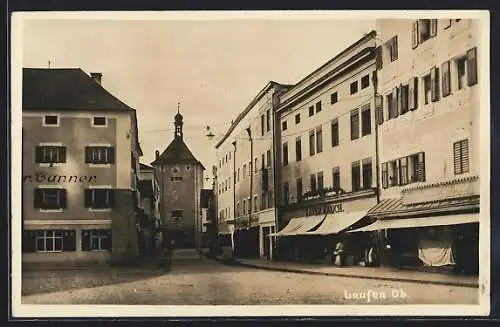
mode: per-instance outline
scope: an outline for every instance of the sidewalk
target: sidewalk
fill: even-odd
[[[296,263],[292,262],[282,262],[270,261],[262,259],[238,259],[234,262],[241,266],[285,272],[290,272],[310,274],[332,276],[380,280],[406,282],[413,282],[431,284],[479,288],[478,276],[462,276],[423,272],[384,267],[366,267],[352,266],[343,267]]]

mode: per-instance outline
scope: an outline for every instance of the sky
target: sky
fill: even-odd
[[[205,177],[211,177],[211,166],[216,162],[215,145],[229,127],[230,123],[250,102],[257,93],[271,80],[285,84],[294,84],[333,57],[375,27],[375,21],[367,19],[363,20],[313,18],[303,19],[233,19],[229,17],[213,20],[202,20],[198,18],[179,20],[165,18],[160,20],[88,19],[25,19],[23,25],[23,67],[38,68],[54,68],[82,68],[86,73],[99,72],[103,74],[102,86],[122,101],[137,110],[140,141],[144,154],[140,161],[149,165],[154,159],[155,150],[163,151],[173,139],[173,119],[180,101],[180,110],[184,117],[184,139],[190,149],[206,168]],[[216,137],[210,141],[205,135],[208,124]]]

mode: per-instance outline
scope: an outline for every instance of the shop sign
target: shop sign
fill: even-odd
[[[334,214],[344,212],[342,205],[342,203],[335,203],[333,204],[327,204],[319,206],[307,208],[305,209],[306,217],[309,216],[323,215],[330,214]]]

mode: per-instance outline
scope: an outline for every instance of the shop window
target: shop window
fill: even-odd
[[[66,163],[66,146],[35,146],[35,163]]]
[[[82,236],[81,235],[82,242],[82,251],[110,251],[112,247],[111,238],[111,230],[107,229],[100,229],[96,230],[81,230]]]
[[[67,193],[66,189],[58,188],[34,188],[34,208],[44,210],[58,210],[65,209],[67,205]]]

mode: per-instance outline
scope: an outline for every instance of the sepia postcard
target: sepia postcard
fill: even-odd
[[[12,14],[11,55],[12,198],[11,235],[12,314],[14,318],[103,317],[396,316],[484,316],[490,313],[490,156],[489,13],[485,11],[285,11],[139,12],[16,12]]]

